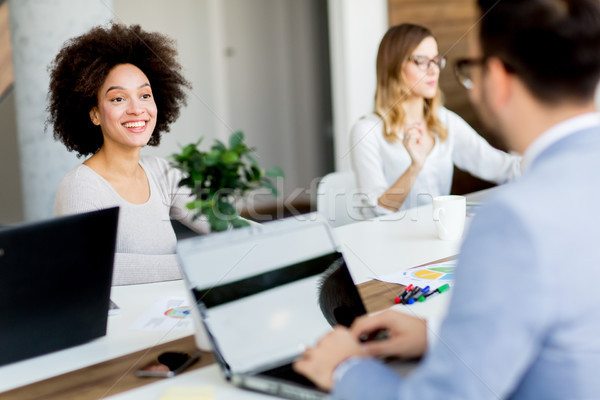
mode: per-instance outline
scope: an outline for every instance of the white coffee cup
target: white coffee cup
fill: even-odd
[[[464,196],[452,195],[446,196],[438,196],[433,199],[433,217],[437,230],[439,238],[443,240],[457,240],[461,238],[463,233],[466,215],[466,199]]]

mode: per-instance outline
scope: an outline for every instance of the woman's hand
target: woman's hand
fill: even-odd
[[[365,342],[362,347],[368,355],[376,357],[395,356],[405,358],[411,358],[423,356],[427,348],[427,334],[426,321],[422,319],[392,310],[388,310],[372,316],[365,316],[357,318],[352,325],[350,329],[352,336],[358,340],[361,336],[368,335],[379,330],[388,330],[388,338],[384,340]]]
[[[425,128],[422,122],[408,125],[404,128],[403,140],[403,144],[411,157],[412,163],[420,169],[423,165],[433,146],[433,140],[427,133]]]
[[[325,390],[330,390],[333,386],[333,373],[337,366],[343,361],[354,356],[367,356],[357,339],[350,334],[349,330],[343,327],[337,326],[334,330],[322,338],[315,347],[307,349],[303,354],[293,365],[294,370],[310,379],[319,387]]]
[[[378,199],[378,205],[389,210],[394,211],[399,210],[408,196],[425,162],[435,143],[433,137],[428,133],[424,123],[415,123],[405,127],[402,139],[403,144],[407,151],[411,159],[411,163],[405,171]]]

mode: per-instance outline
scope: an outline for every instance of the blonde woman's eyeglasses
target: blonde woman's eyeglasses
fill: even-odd
[[[423,71],[428,71],[433,65],[437,66],[440,71],[444,69],[446,65],[446,57],[442,56],[437,56],[431,59],[426,56],[417,55],[411,56],[407,59],[414,63],[417,67],[419,69]]]

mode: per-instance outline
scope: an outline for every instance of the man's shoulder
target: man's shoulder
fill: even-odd
[[[600,186],[593,183],[590,179],[594,172],[600,169],[600,159],[597,155],[600,151],[600,141],[598,141],[598,147],[591,151],[590,147],[581,147],[581,151],[569,150],[566,142],[562,144],[558,143],[554,150],[548,149],[546,153],[541,154],[531,168],[515,181],[502,185],[486,204],[497,213],[506,214],[506,219],[515,218],[524,221],[528,221],[537,226],[545,226],[552,221],[558,221],[558,217],[567,211],[574,216],[589,212],[589,202],[582,200],[600,196]],[[578,202],[581,207],[573,207]]]
[[[577,131],[572,133],[558,140],[550,145],[539,154],[537,158],[545,163],[547,159],[560,158],[568,158],[581,159],[582,157],[589,156],[593,159],[599,159],[597,155],[600,148],[600,125]],[[534,160],[534,165],[538,162]],[[574,165],[578,164],[575,160]]]

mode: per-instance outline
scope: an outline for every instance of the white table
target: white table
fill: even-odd
[[[122,308],[119,315],[109,317],[108,335],[86,344],[32,359],[0,367],[0,393],[4,391],[101,362],[190,335],[192,331],[160,332],[150,332],[132,331],[128,328],[153,302],[162,297],[187,296],[182,280],[153,284],[113,287],[111,298]],[[430,206],[423,206],[404,213],[393,214],[336,228],[334,232],[356,284],[371,280],[387,273],[408,268],[458,254],[460,241],[449,242],[438,240]],[[110,397],[111,400],[158,399],[166,388],[177,386],[209,386],[213,388],[216,399],[273,399],[273,397],[237,389],[223,380],[216,364],[186,373],[177,377],[151,384]],[[450,295],[434,297],[426,302],[407,306],[395,306],[398,310],[424,317],[445,315]],[[478,202],[486,193],[477,193],[468,200]]]
[[[460,241],[443,241],[438,239],[433,219],[431,205],[410,210],[403,214],[393,214],[372,220],[360,222],[336,228],[334,232],[356,284],[360,284],[388,273],[426,263],[458,254]],[[241,400],[246,399],[273,399],[274,397],[241,390],[230,385],[223,379],[217,365],[193,371],[178,377],[142,387],[108,398],[112,400],[136,400],[159,399],[166,389],[173,387],[212,387],[215,399]],[[425,302],[408,306],[398,305],[393,307],[399,311],[423,317],[442,317],[446,312],[450,296],[446,295],[432,298]],[[480,201],[484,193],[479,193],[475,196],[470,196],[469,201]]]
[[[438,239],[433,217],[432,204],[401,212],[336,228],[335,233],[342,247],[343,253],[356,285],[386,274],[405,269],[458,254],[461,241],[443,241]],[[467,205],[480,205],[493,190],[493,188],[467,195]],[[465,228],[465,234],[468,229],[471,218],[467,217]]]
[[[121,307],[120,314],[108,317],[107,335],[85,344],[33,358],[10,364],[0,367],[0,393],[15,388],[112,359],[157,345],[175,340],[193,334],[192,330],[180,330],[168,332],[162,331],[137,331],[129,330],[129,326],[155,301],[163,297],[185,296],[185,289],[183,281],[172,281],[151,284],[124,286],[116,286],[112,288],[111,298]]]

